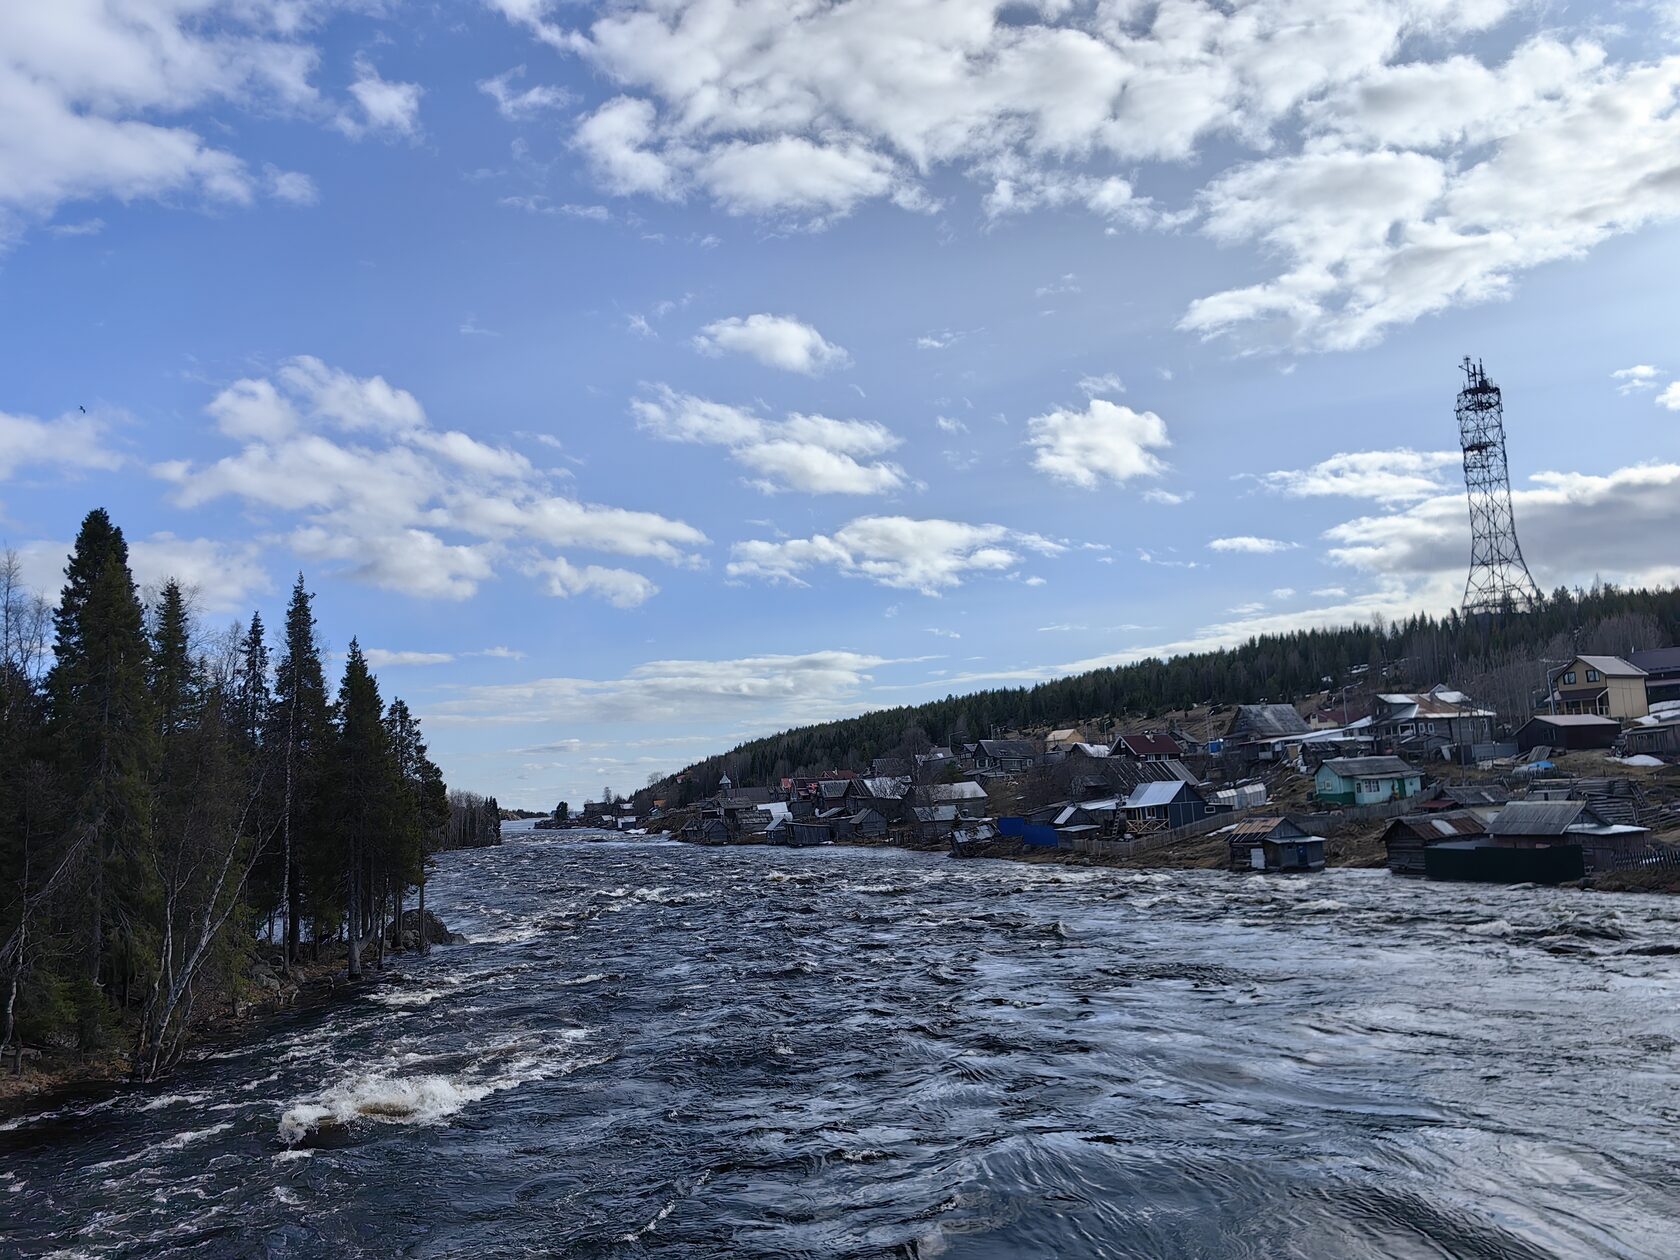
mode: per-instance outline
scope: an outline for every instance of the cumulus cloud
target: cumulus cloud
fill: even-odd
[[[375,670],[395,666],[427,666],[451,663],[457,659],[455,654],[447,652],[431,652],[411,650],[393,650],[378,648],[366,648],[364,655],[370,667]]]
[[[1274,279],[1206,296],[1191,305],[1180,326],[1205,335],[1239,332],[1260,344],[1335,350],[1372,344],[1389,329],[1451,306],[1506,297],[1517,273],[1545,262],[1581,255],[1610,236],[1680,216],[1680,109],[1680,56],[1642,64],[1610,65],[1602,49],[1587,42],[1567,46],[1543,36],[1518,48],[1503,66],[1491,71],[1468,58],[1374,69],[1308,113],[1309,146],[1303,151],[1239,165],[1216,178],[1199,195],[1203,231],[1221,242],[1255,242],[1286,262]]]
[[[1606,474],[1544,472],[1530,477],[1528,486],[1512,491],[1517,530],[1530,568],[1545,589],[1564,583],[1588,585],[1597,577],[1625,583],[1671,582],[1680,579],[1680,558],[1652,545],[1652,539],[1680,537],[1680,464],[1650,464],[1622,468]],[[1400,512],[1357,518],[1326,531],[1331,561],[1378,574],[1411,578],[1440,577],[1461,587],[1470,554],[1469,521],[1463,497],[1449,493],[1417,503]]]
[[[0,182],[0,221],[11,212],[31,220],[47,218],[64,202],[109,197],[124,201],[192,198],[220,204],[247,205],[263,193],[294,202],[307,202],[301,176],[263,179],[242,158],[178,120],[197,108],[222,104],[262,111],[307,112],[318,107],[318,94],[310,79],[318,59],[315,49],[299,38],[315,6],[275,0],[200,0],[191,4],[133,0],[119,4],[0,4]]]
[[[899,437],[880,423],[790,412],[782,421],[767,420],[750,410],[675,392],[665,385],[657,385],[644,397],[632,401],[631,410],[642,430],[668,441],[715,445],[727,448],[732,458],[751,474],[750,483],[764,492],[792,491],[862,495],[889,493],[907,484],[899,465],[879,459],[902,443]]]
[[[160,532],[144,537],[128,539],[130,567],[138,587],[150,598],[172,579],[181,585],[201,612],[218,614],[249,611],[253,598],[272,589],[257,543],[230,543],[204,538],[182,538],[168,532]],[[18,546],[27,586],[56,601],[72,547],[68,542],[38,540]]]
[[[706,535],[689,525],[657,514],[589,503],[555,493],[548,481],[520,452],[431,424],[418,398],[378,376],[360,377],[306,355],[285,362],[272,375],[235,381],[206,407],[221,434],[241,445],[238,452],[203,465],[177,461],[156,465],[153,473],[172,484],[175,503],[190,508],[228,497],[271,515],[297,517],[284,541],[305,560],[321,561],[366,584],[423,598],[466,599],[506,567],[544,577],[555,595],[590,594],[622,607],[639,603],[658,589],[639,573],[574,564],[560,552],[584,550],[685,565],[696,563]]]
[[[358,57],[355,63],[356,79],[349,85],[349,91],[359,109],[357,113],[343,112],[336,121],[340,130],[353,138],[374,134],[409,137],[417,134],[420,104],[424,89],[418,84],[385,80],[372,63],[364,57]]]
[[[1055,479],[1090,490],[1106,479],[1122,485],[1135,478],[1159,476],[1167,466],[1155,452],[1170,445],[1165,422],[1153,412],[1140,412],[1101,398],[1091,398],[1083,411],[1063,408],[1030,419],[1028,428],[1029,442],[1035,450],[1032,466]]]
[[[1680,411],[1680,381],[1670,383],[1656,399],[1657,405],[1671,411]]]
[[[735,544],[727,571],[731,577],[752,578],[798,586],[808,585],[804,575],[815,569],[828,569],[843,576],[864,578],[882,586],[937,595],[978,574],[1014,572],[1020,566],[1023,550],[1049,556],[1062,552],[1064,545],[1038,535],[1013,530],[1000,525],[890,516],[857,518],[830,535],[774,541],[754,540]]]
[[[1294,548],[1294,544],[1270,538],[1244,535],[1211,539],[1208,544],[1209,549],[1217,552],[1259,555],[1277,553]]]
[[[844,349],[827,341],[815,328],[793,317],[767,314],[754,314],[746,317],[732,317],[715,321],[703,327],[693,340],[695,348],[706,354],[743,353],[768,366],[812,376],[850,364],[850,357]]]
[[[107,426],[100,418],[76,412],[64,414],[52,420],[0,412],[0,480],[5,480],[20,470],[33,467],[60,471],[85,470],[110,470],[121,466],[122,457],[109,447]]]
[[[1423,452],[1403,449],[1339,453],[1305,469],[1272,471],[1257,478],[1264,487],[1292,497],[1339,497],[1366,498],[1386,503],[1410,502],[1436,495],[1446,488],[1443,473],[1462,464],[1460,451]]]

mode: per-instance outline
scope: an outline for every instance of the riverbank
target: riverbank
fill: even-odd
[[[252,1038],[263,1025],[291,1011],[323,1005],[378,984],[382,978],[396,973],[375,970],[371,959],[364,960],[367,976],[357,985],[347,975],[348,949],[330,948],[319,961],[304,961],[293,967],[290,976],[283,976],[256,962],[239,982],[243,991],[233,1008],[205,1014],[193,1023],[189,1033],[189,1047],[176,1072],[217,1049]],[[39,1047],[39,1058],[26,1059],[22,1074],[13,1074],[10,1062],[0,1067],[0,1118],[39,1106],[57,1096],[118,1088],[133,1083],[131,1056],[127,1050],[107,1049],[87,1056],[65,1048]],[[388,959],[402,954],[388,952]]]

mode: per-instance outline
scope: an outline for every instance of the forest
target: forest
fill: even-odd
[[[874,757],[914,753],[928,746],[1049,728],[1155,719],[1172,711],[1260,702],[1291,702],[1348,685],[1353,699],[1381,684],[1383,690],[1421,689],[1443,682],[1464,690],[1511,721],[1526,717],[1544,683],[1546,661],[1560,662],[1579,652],[1622,653],[1680,642],[1680,588],[1632,589],[1597,584],[1588,591],[1559,589],[1531,609],[1468,619],[1453,611],[1442,617],[1419,613],[1403,620],[1257,636],[1236,647],[1104,668],[1021,688],[991,689],[804,727],[743,743],[652,785],[638,796],[686,804],[712,793],[724,772],[738,785],[775,784],[785,777],[835,770],[865,770]]]
[[[496,802],[448,791],[415,718],[400,698],[386,702],[357,642],[351,639],[336,692],[330,693],[310,595],[300,574],[272,649],[260,615],[218,631],[193,613],[189,593],[172,580],[147,600],[136,587],[122,531],[99,509],[81,523],[57,606],[24,589],[16,556],[0,556],[0,1052],[26,1044],[122,1061],[137,1079],[157,1078],[179,1061],[197,1021],[226,1013],[251,990],[254,972],[285,975],[335,960],[358,978],[368,955],[380,967],[410,891],[418,888],[422,923],[427,859],[441,848],[499,842]]]

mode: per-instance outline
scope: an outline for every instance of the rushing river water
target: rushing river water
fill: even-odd
[[[1680,967],[1680,900],[1417,883],[1362,870],[1299,879],[1046,867],[880,850],[703,849],[651,841],[598,842],[513,833],[503,848],[446,856],[429,900],[470,942],[401,964],[399,980],[334,1006],[285,1018],[265,1037],[190,1066],[165,1087],[103,1096],[9,1121],[0,1136],[0,1253],[66,1256],[538,1256],[1587,1258],[1680,1256]]]

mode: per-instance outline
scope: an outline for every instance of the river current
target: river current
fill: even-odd
[[[0,1255],[269,1257],[826,1257],[1651,1258],[1680,1257],[1680,907],[1680,900],[1414,882],[1352,869],[1299,878],[1037,866],[878,849],[697,848],[653,840],[594,840],[512,831],[502,848],[445,855],[428,901],[469,943],[398,963],[396,978],[340,1003],[279,1018],[258,1038],[189,1065],[165,1086],[86,1097],[0,1126]]]

